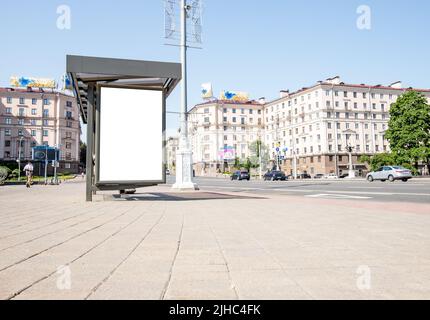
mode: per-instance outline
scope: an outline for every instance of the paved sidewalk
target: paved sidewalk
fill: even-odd
[[[340,200],[305,199],[301,197],[216,193],[205,190],[192,194],[178,194],[165,187],[147,189],[148,194],[131,196],[127,199],[115,199],[110,195],[98,196],[96,203],[84,203],[84,183],[78,180],[59,186],[36,186],[30,190],[20,186],[0,187],[0,299],[430,299],[430,205],[362,203]]]

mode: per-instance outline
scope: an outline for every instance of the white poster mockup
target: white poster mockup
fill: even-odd
[[[102,87],[100,94],[100,147],[99,170],[99,183],[154,182],[163,182],[163,93],[160,91],[129,89]]]

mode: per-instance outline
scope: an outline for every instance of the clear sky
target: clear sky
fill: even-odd
[[[281,89],[295,90],[339,74],[344,82],[353,83],[388,84],[401,79],[406,86],[430,88],[430,43],[429,39],[430,23],[430,2],[426,0],[295,0],[267,0],[263,1],[245,0],[205,0],[203,22],[203,50],[189,50],[189,99],[190,107],[200,101],[200,84],[206,82],[212,82],[217,96],[222,89],[248,91],[251,97],[257,99],[264,96],[268,99],[277,98]],[[35,1],[25,0],[21,1],[3,1],[1,8],[0,86],[7,86],[11,75],[60,78],[65,71],[65,55],[69,54],[179,62],[179,48],[164,45],[164,6],[162,0],[127,0],[117,1],[95,0],[51,0]],[[64,4],[71,7],[71,30],[61,30],[57,29],[57,7]],[[362,30],[357,27],[357,8],[361,5],[367,5],[371,10],[371,30]],[[179,111],[179,89],[168,99],[168,110]],[[169,134],[179,126],[179,118],[175,115],[168,115]]]

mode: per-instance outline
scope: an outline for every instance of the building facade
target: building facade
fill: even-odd
[[[76,100],[73,96],[57,90],[33,88],[24,89],[10,88],[0,88],[0,163],[14,162],[20,157],[22,162],[32,160],[32,147],[46,145],[53,147],[57,146],[60,150],[60,163],[59,172],[77,173],[79,171],[80,141],[81,129],[79,119],[79,110]]]
[[[298,174],[307,173],[312,175],[334,173],[338,175],[349,172],[349,155],[348,150],[351,146],[353,153],[353,165],[358,175],[364,175],[367,171],[367,166],[359,161],[361,155],[371,155],[390,151],[388,142],[385,137],[385,133],[388,128],[390,106],[408,89],[403,89],[400,81],[387,86],[378,85],[374,86],[362,84],[358,85],[342,83],[338,76],[318,83],[311,87],[302,89],[293,93],[282,91],[279,99],[267,103],[264,109],[265,131],[265,142],[271,150],[272,160],[282,159],[280,163],[283,170],[292,175],[296,167]],[[430,102],[430,90],[424,90],[416,89],[424,94]],[[282,151],[279,155],[275,149],[280,146]]]
[[[263,113],[264,101],[237,102],[220,100],[214,100],[196,106],[189,112],[189,133],[193,151],[194,170],[197,175],[212,175],[222,172],[231,166],[234,162],[235,158],[244,159],[250,156],[250,144],[255,141],[262,138],[263,134],[264,122]]]
[[[413,88],[403,88],[401,81],[385,86],[381,85],[351,84],[343,83],[339,77],[334,77],[295,92],[281,91],[278,99],[266,103],[264,99],[240,103],[236,102],[216,100],[197,105],[189,113],[189,132],[193,150],[194,169],[197,175],[211,175],[230,167],[233,160],[230,152],[228,159],[223,158],[223,150],[234,150],[234,157],[243,160],[250,156],[250,144],[261,139],[270,151],[271,163],[269,167],[277,165],[288,174],[294,174],[295,170],[300,174],[306,173],[311,175],[336,173],[338,176],[349,172],[349,151],[352,151],[353,165],[357,175],[364,176],[368,170],[366,164],[360,162],[361,156],[389,152],[389,143],[385,137],[385,133],[388,128],[390,106],[406,91]],[[430,102],[430,90],[414,89],[424,94]]]

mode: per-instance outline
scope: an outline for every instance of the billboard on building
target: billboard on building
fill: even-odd
[[[245,92],[235,91],[222,91],[220,95],[220,100],[229,100],[237,102],[248,102],[249,100],[249,94]]]
[[[144,182],[163,183],[165,178],[163,149],[164,111],[163,92],[154,90],[126,89],[120,88],[100,87],[100,135],[99,171],[98,184],[119,184]]]
[[[24,87],[45,88],[49,88],[53,89],[56,88],[56,84],[55,80],[51,79],[34,78],[28,77],[18,77],[14,76],[10,78],[10,85],[13,87]]]
[[[201,90],[202,98],[205,99],[209,99],[213,98],[213,88],[211,83],[205,83],[201,85]]]
[[[235,160],[236,158],[236,150],[232,147],[228,146],[230,147],[223,148],[219,150],[219,156],[220,160],[229,161]]]

